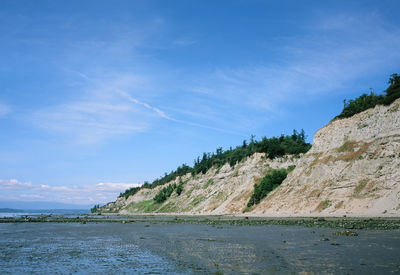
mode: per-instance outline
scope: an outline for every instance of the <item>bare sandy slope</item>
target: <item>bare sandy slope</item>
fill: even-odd
[[[314,138],[313,148],[303,157],[301,162],[278,189],[273,192],[252,211],[256,214],[273,215],[278,214],[283,215],[345,215],[368,216],[384,216],[389,215],[396,216],[400,215],[400,120],[399,99],[390,106],[378,106],[350,118],[332,122],[317,132]]]
[[[105,212],[118,212],[122,214],[137,213],[174,213],[195,214],[214,215],[242,213],[245,209],[248,201],[254,189],[254,184],[259,183],[262,178],[269,169],[274,168],[286,168],[291,165],[295,165],[300,159],[299,157],[289,156],[272,160],[267,159],[264,154],[257,153],[231,168],[228,163],[219,169],[213,168],[203,175],[198,175],[193,177],[189,174],[165,185],[152,189],[143,189],[133,196],[130,196],[128,199],[120,198],[115,202],[109,204],[104,208]],[[156,204],[153,199],[160,189],[170,184],[179,184],[180,181],[184,182],[184,191],[178,196],[175,191],[170,198],[162,204]]]

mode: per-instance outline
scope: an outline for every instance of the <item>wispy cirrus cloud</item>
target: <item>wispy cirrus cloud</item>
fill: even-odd
[[[128,101],[144,107],[149,110],[156,113],[157,114],[161,117],[165,119],[172,120],[165,112],[156,107],[149,105],[151,104],[145,103],[133,97],[128,93],[119,89],[114,90],[119,94],[127,99]]]
[[[196,44],[198,42],[194,39],[189,37],[182,37],[180,38],[179,38],[173,41],[173,45],[184,47]]]
[[[75,99],[68,102],[40,109],[29,116],[29,120],[35,125],[51,133],[58,134],[72,139],[81,144],[96,144],[116,136],[132,134],[151,130],[157,122],[168,121],[196,128],[201,128],[240,135],[237,131],[214,125],[208,121],[191,120],[188,116],[180,117],[181,112],[171,112],[178,117],[172,116],[153,104],[148,103],[132,95],[137,94],[151,100],[158,96],[166,98],[168,94],[160,86],[148,87],[150,82],[158,82],[156,77],[114,72],[101,77],[93,76],[77,71],[68,71],[69,73],[77,76],[84,81],[80,89],[80,94]],[[182,105],[181,109],[185,109],[184,105],[191,103],[183,102],[179,97],[174,100]],[[180,86],[172,81],[167,89],[175,88]],[[175,110],[169,106],[164,106],[166,110]]]
[[[343,92],[342,89],[354,81],[379,74],[383,71],[397,70],[400,59],[400,31],[396,28],[389,26],[385,20],[376,13],[370,14],[341,14],[326,16],[326,14],[307,27],[307,33],[301,36],[285,37],[280,41],[280,58],[279,62],[250,65],[239,67],[221,67],[210,73],[202,75],[200,80],[196,79],[187,90],[200,97],[207,98],[214,102],[228,104],[235,110],[236,105],[241,112],[243,107],[253,111],[260,110],[266,112],[263,118],[267,119],[270,116],[279,116],[287,110],[286,106],[290,106],[292,102],[306,101],[313,96],[323,96]],[[200,111],[199,116],[204,115]]]
[[[158,119],[169,119],[168,115],[159,108],[148,101],[147,85],[151,85],[145,73],[135,73],[144,70],[146,57],[141,51],[152,48],[154,41],[158,41],[161,31],[164,27],[164,19],[157,17],[148,17],[144,23],[109,22],[103,26],[101,36],[94,35],[99,25],[83,18],[61,22],[55,21],[64,32],[58,39],[54,39],[54,32],[51,36],[43,35],[41,41],[46,47],[57,48],[62,53],[52,57],[52,64],[58,64],[62,67],[58,69],[62,79],[59,88],[54,94],[59,94],[59,104],[48,106],[41,106],[32,112],[28,113],[25,117],[31,124],[40,129],[63,138],[82,144],[94,144],[103,142],[113,137],[146,131],[153,126]],[[91,34],[86,36],[74,36],[74,34],[83,27]],[[71,35],[76,39],[65,39]],[[28,39],[27,44],[31,43]]]
[[[55,201],[65,203],[81,204],[100,203],[104,203],[115,200],[119,193],[124,191],[129,188],[140,186],[140,184],[132,183],[108,182],[102,182],[95,184],[57,186],[38,184],[33,184],[29,182],[22,182],[16,179],[10,179],[8,180],[0,179],[0,200],[31,201]]]
[[[191,127],[242,135],[243,133],[266,124],[271,118],[278,118],[290,111],[290,105],[299,102],[306,102],[312,98],[340,93],[353,82],[395,68],[400,61],[400,32],[395,28],[390,27],[384,19],[375,13],[349,14],[342,13],[334,15],[324,15],[316,19],[313,23],[303,27],[306,31],[299,36],[277,38],[276,48],[280,58],[277,62],[264,61],[256,64],[250,63],[245,66],[236,65],[228,67],[218,64],[215,70],[203,69],[195,74],[164,65],[160,67],[148,65],[153,63],[151,57],[141,55],[137,48],[152,47],[151,37],[156,36],[163,27],[163,23],[155,23],[150,36],[139,32],[134,33],[134,44],[129,37],[129,31],[119,31],[117,38],[111,43],[78,43],[71,59],[86,60],[86,56],[82,54],[93,49],[99,57],[95,64],[109,65],[109,56],[118,59],[134,60],[132,71],[141,73],[127,73],[111,66],[106,74],[87,67],[80,72],[71,73],[84,82],[80,91],[80,96],[68,102],[39,110],[32,116],[35,124],[48,131],[67,135],[84,144],[97,143],[115,136],[147,131],[159,121],[170,121]],[[176,45],[186,46],[196,42],[189,37],[175,40]]]
[[[81,94],[74,99],[66,103],[40,109],[33,114],[30,118],[34,125],[53,133],[58,133],[72,138],[79,143],[86,144],[91,144],[103,141],[114,136],[139,132],[143,132],[151,126],[153,120],[160,118],[165,119],[170,118],[161,110],[132,96],[124,90],[136,90],[138,84],[135,76],[121,76],[111,81],[95,80],[82,73],[77,72],[81,78],[88,80],[81,90]]]
[[[73,138],[76,142],[84,144],[90,144],[100,142],[108,138],[118,135],[142,131],[147,128],[147,123],[141,120],[139,114],[141,111],[123,103],[117,103],[111,104],[106,101],[96,99],[90,100],[85,100],[68,103],[47,108],[35,112],[32,118],[34,124],[51,133],[58,133],[69,138]]]

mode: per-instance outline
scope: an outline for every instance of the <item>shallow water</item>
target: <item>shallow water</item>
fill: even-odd
[[[178,268],[172,263],[129,240],[129,234],[134,234],[127,228],[123,228],[118,224],[111,225],[107,224],[95,224],[83,225],[78,223],[64,224],[0,224],[0,274],[30,274],[34,273],[47,274],[68,274],[72,273],[85,274],[111,274],[120,273],[139,274],[180,274],[189,273]]]
[[[400,272],[400,231],[396,230],[389,231],[359,230],[356,237],[331,235],[335,229],[307,228],[296,226],[246,226],[152,223],[146,222],[124,223],[20,223],[0,224],[0,274],[120,274],[214,274],[218,272],[225,274],[295,274],[305,272],[317,274],[391,274]]]

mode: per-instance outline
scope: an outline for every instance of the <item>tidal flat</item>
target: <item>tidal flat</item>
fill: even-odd
[[[4,221],[0,225],[0,274],[197,274],[395,274],[400,272],[400,230],[357,229],[356,223],[345,223],[350,229],[344,229],[340,227],[318,227],[319,223],[328,222],[321,219],[304,220],[303,225],[289,225],[261,223],[259,219],[243,218],[211,217],[138,216],[134,217],[109,216],[41,216],[32,217],[20,217],[19,222]],[[364,218],[357,225],[365,225]],[[342,220],[334,221],[343,225]],[[37,219],[47,220],[39,223]]]

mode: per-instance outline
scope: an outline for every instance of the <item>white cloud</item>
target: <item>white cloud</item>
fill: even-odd
[[[23,199],[31,200],[34,199],[32,200],[39,199],[43,199],[44,197],[44,196],[36,194],[20,194],[19,197]]]
[[[5,180],[0,179],[0,199],[7,200],[36,201],[34,200],[81,204],[100,203],[104,203],[115,200],[120,193],[132,187],[140,186],[141,184],[132,183],[110,182],[102,182],[95,184],[88,184],[76,186],[54,186],[39,184],[33,184],[29,182],[22,182],[15,179]]]
[[[132,187],[137,187],[141,185],[141,184],[123,183],[112,183],[108,182],[104,183],[103,182],[96,184],[96,186],[97,190],[108,191],[117,191],[124,190],[128,189]]]
[[[32,187],[32,183],[28,182],[23,182],[19,181],[16,179],[12,179],[6,180],[0,179],[0,188],[3,189],[21,189],[28,188]]]

